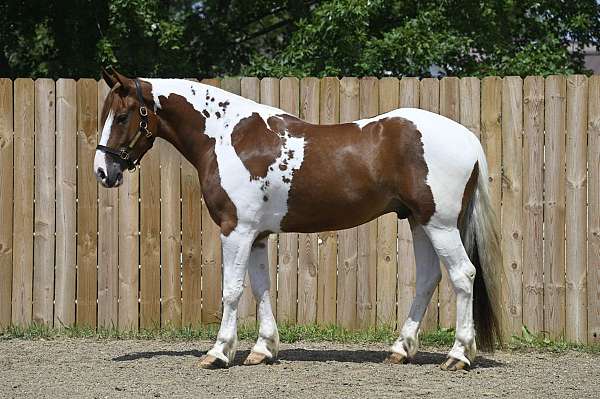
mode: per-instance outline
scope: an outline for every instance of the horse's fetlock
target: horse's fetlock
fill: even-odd
[[[473,329],[468,329],[465,331],[458,331],[456,334],[455,338],[466,347],[468,347],[472,345],[475,340],[475,337]]]

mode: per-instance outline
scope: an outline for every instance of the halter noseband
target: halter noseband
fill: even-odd
[[[134,160],[131,159],[131,153],[139,139],[143,135],[150,140],[150,147],[152,147],[155,138],[151,131],[148,130],[148,111],[145,105],[142,95],[141,87],[138,79],[134,79],[136,92],[140,105],[139,112],[141,119],[137,133],[127,145],[116,149],[102,145],[97,145],[96,149],[109,154],[119,157],[127,166],[128,170],[134,170],[140,161],[140,157]]]

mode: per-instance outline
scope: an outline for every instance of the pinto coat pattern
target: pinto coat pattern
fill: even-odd
[[[488,349],[499,334],[499,252],[493,214],[487,199],[487,167],[483,151],[476,137],[462,125],[436,114],[413,108],[398,109],[376,117],[339,125],[316,125],[307,123],[279,109],[260,104],[205,84],[176,79],[139,79],[143,99],[136,99],[133,80],[114,72],[103,76],[112,89],[105,102],[101,143],[111,148],[118,148],[131,140],[139,123],[138,107],[144,103],[149,107],[148,126],[154,137],[140,139],[131,153],[138,160],[148,151],[155,135],[172,143],[197,169],[204,199],[213,220],[220,226],[223,249],[223,316],[217,342],[200,363],[204,367],[227,367],[235,356],[237,307],[247,270],[257,300],[260,329],[257,342],[245,363],[252,364],[275,361],[278,349],[277,328],[271,309],[265,242],[267,234],[279,232],[315,232],[353,227],[390,212],[409,219],[413,233],[417,265],[416,294],[409,316],[387,362],[402,363],[413,357],[418,349],[418,329],[434,289],[441,277],[439,258],[444,262],[457,295],[457,319],[456,340],[443,369],[468,368],[476,354],[473,302],[475,293],[478,340]],[[119,185],[122,178],[123,162],[113,155],[98,151],[93,169],[99,181],[106,186]],[[476,278],[480,281],[474,293],[473,285]]]

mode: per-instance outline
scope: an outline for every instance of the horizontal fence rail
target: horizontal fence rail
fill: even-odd
[[[97,185],[92,169],[102,104],[109,88],[97,80],[0,79],[0,328],[38,323],[58,328],[72,325],[130,330],[214,324],[220,320],[222,276],[219,231],[204,206],[196,171],[171,145],[159,139],[134,173],[127,175],[121,188],[109,190]],[[417,107],[439,113],[466,125],[480,139],[487,154],[492,201],[501,225],[503,255],[505,335],[521,334],[522,328],[575,342],[600,343],[600,77],[570,76],[418,79],[414,78],[237,78],[209,79],[202,81],[265,104],[273,105],[313,123],[331,124],[373,116],[398,107]],[[401,326],[408,313],[415,289],[415,264],[409,225],[390,214],[356,228],[315,234],[280,234],[269,237],[268,248],[274,313],[279,322],[335,324],[351,329],[378,326]],[[455,326],[455,299],[445,270],[422,325],[423,331]],[[256,305],[247,280],[238,313],[242,323],[256,322]]]

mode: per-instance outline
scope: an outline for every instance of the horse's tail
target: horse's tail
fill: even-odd
[[[479,169],[477,187],[472,196],[460,224],[463,243],[471,261],[476,269],[476,274],[473,291],[473,314],[478,345],[481,349],[490,351],[494,349],[496,340],[502,345],[502,331],[501,324],[502,320],[501,307],[502,293],[501,288],[502,270],[502,256],[500,246],[500,239],[495,212],[491,205],[488,187],[488,175],[486,158],[481,148],[476,167]]]

